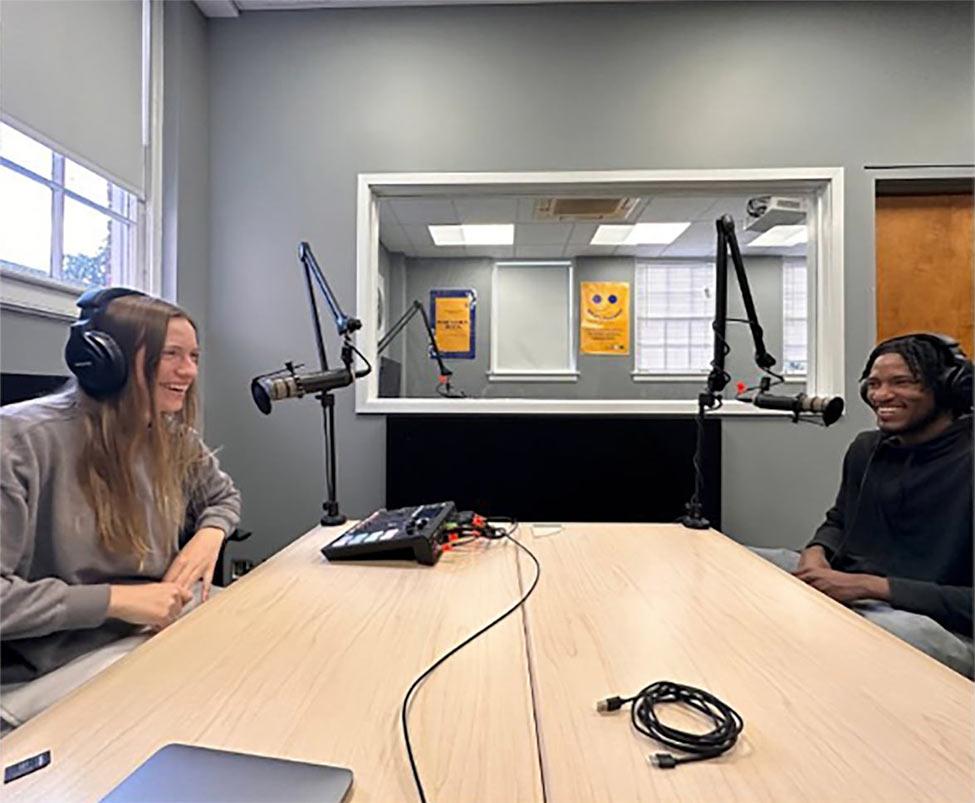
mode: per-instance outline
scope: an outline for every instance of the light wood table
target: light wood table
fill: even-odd
[[[413,564],[328,564],[318,551],[339,529],[313,531],[8,737],[0,745],[5,765],[50,748],[52,765],[3,789],[3,799],[54,801],[97,800],[163,744],[176,741],[350,767],[356,776],[352,800],[382,803],[417,799],[398,722],[401,700],[411,681],[439,655],[506,609],[520,594],[514,545],[479,544],[446,554],[434,569]],[[541,801],[542,793],[522,619],[515,613],[441,666],[414,696],[411,723],[414,750],[428,796],[433,801]]]
[[[714,531],[690,531],[678,525],[619,525],[570,525],[546,538],[524,526],[522,538],[542,562],[542,581],[527,605],[527,630],[547,801],[723,801],[911,801],[972,801],[975,796],[973,765],[973,684]],[[595,713],[596,700],[615,695],[630,696],[657,679],[706,688],[744,716],[745,731],[734,749],[719,759],[664,770],[648,765],[647,755],[665,750],[631,730],[628,707],[608,716]],[[664,714],[664,720],[689,730],[686,720]]]
[[[676,525],[575,525],[556,532],[523,526],[518,535],[542,562],[542,579],[523,616],[513,615],[445,663],[415,696],[411,724],[420,769],[430,801],[796,801],[971,801],[974,794],[972,684],[715,532],[693,532]],[[0,743],[5,764],[51,748],[53,765],[2,790],[5,800],[96,800],[161,745],[178,741],[351,767],[356,775],[354,802],[416,800],[399,728],[399,704],[410,681],[436,657],[511,605],[534,575],[530,561],[507,542],[474,545],[446,555],[434,569],[405,563],[329,565],[317,552],[331,534],[317,529]],[[738,710],[746,723],[737,747],[721,759],[662,770],[648,765],[646,755],[661,750],[631,730],[627,710],[599,716],[594,702],[616,694],[624,697],[661,678],[708,689]],[[666,720],[689,729],[688,720],[672,712]]]

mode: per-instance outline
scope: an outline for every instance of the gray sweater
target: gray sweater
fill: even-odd
[[[159,582],[178,552],[179,533],[162,525],[151,502],[153,491],[145,464],[133,466],[138,486],[146,499],[149,553],[140,568],[138,558],[110,553],[101,546],[96,529],[94,512],[82,493],[76,473],[83,435],[83,420],[73,395],[60,395],[0,408],[0,491],[0,648],[0,679],[5,683],[29,680],[46,673],[87,652],[134,632],[136,626],[107,618],[110,583]],[[229,476],[220,470],[217,459],[204,447],[206,461],[197,487],[188,490],[190,501],[186,525],[194,530],[208,525],[230,534],[239,522],[240,496]]]

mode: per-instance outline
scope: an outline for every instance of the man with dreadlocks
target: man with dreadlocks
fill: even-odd
[[[973,676],[973,486],[972,365],[953,339],[921,332],[884,341],[871,352],[861,377],[860,395],[875,413],[878,429],[858,434],[845,455],[839,497],[802,553],[786,550],[755,550],[803,581],[968,677]]]

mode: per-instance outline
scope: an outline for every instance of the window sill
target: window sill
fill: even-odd
[[[639,383],[707,383],[708,374],[651,374],[642,372],[630,371],[632,381]],[[785,374],[783,383],[805,383],[807,379],[807,374]]]
[[[489,382],[548,382],[573,383],[578,381],[579,375],[578,371],[528,371],[524,372],[510,371],[490,371],[486,374]]]
[[[682,383],[703,383],[707,382],[708,374],[652,374],[643,372],[631,371],[631,377],[634,382],[653,383],[669,382]]]
[[[0,267],[0,308],[13,310],[21,313],[58,320],[71,321],[76,320],[78,313],[76,302],[78,297],[86,288],[56,281],[49,278],[28,275],[5,267]]]
[[[511,398],[464,398],[460,399],[404,398],[368,398],[366,387],[357,388],[356,413],[362,415],[411,415],[415,414],[504,415],[570,414],[575,415],[643,415],[672,417],[677,416],[696,417],[698,410],[697,402],[693,400],[644,400],[638,399],[616,400],[562,400]],[[757,408],[750,404],[728,399],[720,409],[708,413],[708,418],[747,420],[766,418],[790,422],[792,413]]]

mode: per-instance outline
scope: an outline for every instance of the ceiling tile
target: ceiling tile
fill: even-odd
[[[642,222],[683,222],[707,219],[707,213],[714,203],[714,197],[688,196],[655,196],[649,200],[637,219]]]
[[[636,247],[636,256],[642,258],[652,258],[662,256],[668,246],[662,245],[641,245]]]
[[[506,259],[515,257],[514,247],[510,246],[471,246],[466,249],[468,257],[482,257],[494,259]]]
[[[378,204],[380,226],[382,227],[388,224],[401,225],[394,212],[389,199],[381,199]]]
[[[414,249],[427,248],[436,247],[433,242],[428,229],[426,225],[410,224],[402,227],[407,237]]]
[[[567,241],[573,224],[561,223],[550,223],[546,224],[520,224],[515,227],[515,245],[552,245],[563,246]]]
[[[716,232],[713,222],[695,222],[679,237],[671,244],[664,246],[663,255],[670,256],[713,256],[716,239]]]
[[[513,197],[477,198],[464,198],[455,199],[454,204],[462,223],[483,224],[511,223],[516,221],[518,204],[517,200]]]
[[[387,250],[405,253],[409,253],[411,249],[411,244],[403,228],[397,224],[393,223],[386,223],[380,227],[380,240]]]
[[[461,222],[453,203],[448,199],[410,198],[391,198],[389,203],[398,221],[405,226],[416,224],[457,224]]]
[[[430,245],[413,249],[416,257],[427,259],[441,259],[445,258],[454,259],[459,259],[467,257],[468,255],[463,247],[441,247]]]
[[[517,199],[517,217],[516,222],[523,222],[528,223],[535,222],[534,211],[538,198],[533,196],[531,197],[522,197]]]
[[[568,239],[569,244],[589,244],[597,229],[598,224],[594,223],[574,223]]]

